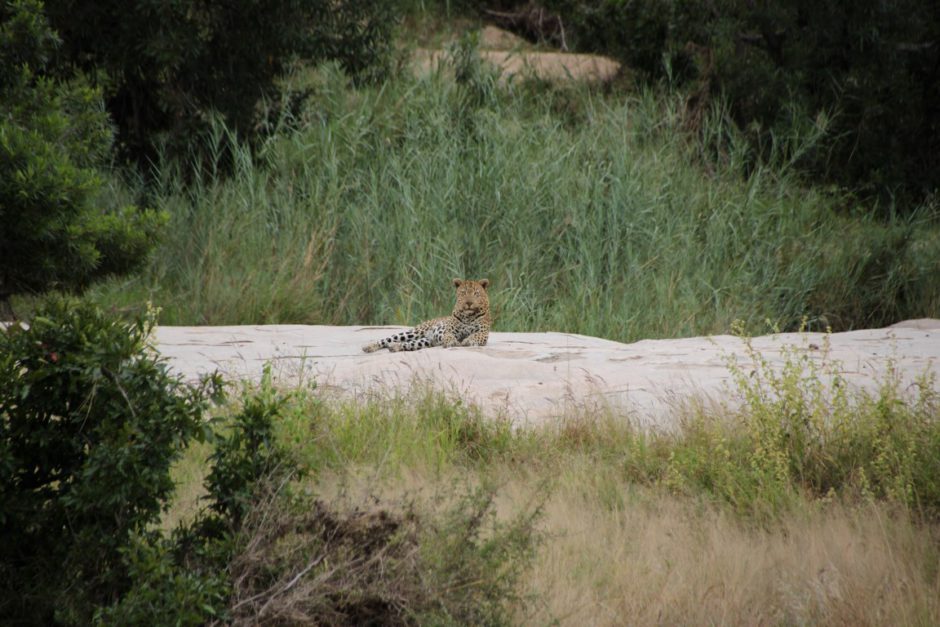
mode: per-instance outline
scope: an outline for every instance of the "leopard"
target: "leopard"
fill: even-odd
[[[412,351],[438,346],[446,348],[456,347],[483,346],[487,343],[492,322],[487,289],[489,284],[488,279],[470,280],[455,278],[452,283],[456,289],[456,303],[451,315],[425,321],[412,328],[366,345],[362,347],[363,351],[369,353],[385,348],[391,352]]]

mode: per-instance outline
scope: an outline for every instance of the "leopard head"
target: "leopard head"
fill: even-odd
[[[487,314],[489,310],[489,303],[487,289],[489,283],[487,279],[476,280],[464,280],[455,278],[453,282],[456,289],[456,303],[452,315],[461,320],[471,320]]]

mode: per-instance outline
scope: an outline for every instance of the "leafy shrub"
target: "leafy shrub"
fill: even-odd
[[[287,398],[274,391],[268,374],[259,392],[245,392],[242,408],[217,433],[203,417],[210,398],[218,399],[222,384],[218,377],[207,378],[199,387],[190,387],[168,373],[166,365],[147,347],[153,316],[123,323],[88,303],[53,299],[37,309],[28,329],[15,324],[0,334],[0,601],[0,616],[3,620],[85,624],[93,618],[102,623],[138,624],[152,621],[157,614],[170,624],[198,624],[225,615],[231,585],[225,571],[237,545],[233,540],[256,493],[255,483],[275,478],[275,472],[290,473],[271,437],[273,423]],[[215,445],[207,481],[209,508],[191,524],[181,526],[169,537],[152,529],[173,491],[169,468],[190,441],[208,439]]]
[[[210,437],[213,445],[206,482],[208,507],[198,512],[192,521],[181,525],[168,537],[156,532],[134,535],[121,551],[122,562],[128,573],[129,584],[114,604],[98,607],[95,621],[105,624],[142,624],[151,622],[158,615],[165,624],[195,625],[228,618],[233,581],[229,569],[241,547],[240,538],[244,537],[245,519],[256,515],[253,509],[259,506],[264,488],[270,485],[279,485],[300,474],[272,439],[273,427],[290,396],[278,393],[271,384],[270,369],[266,369],[260,389],[245,389],[240,410],[232,416],[220,418]]]
[[[225,618],[230,586],[224,567],[227,548],[226,543],[218,543],[213,551],[202,541],[195,545],[183,543],[189,551],[188,555],[181,551],[181,534],[168,538],[153,534],[133,535],[128,545],[121,552],[122,561],[125,565],[130,586],[115,604],[98,608],[93,619],[96,625],[135,625],[152,624],[175,625],[203,625],[212,620]]]
[[[109,119],[102,107],[100,91],[89,86],[80,76],[68,81],[54,78],[49,70],[60,41],[43,16],[41,2],[24,0],[0,6],[0,65],[5,69],[0,77],[0,107],[4,112],[0,120],[0,318],[10,315],[2,310],[11,294],[57,288],[78,290],[100,276],[131,271],[144,261],[164,218],[153,211],[140,211],[135,207],[107,208],[99,197],[102,165],[109,158],[112,136]]]
[[[166,365],[147,349],[152,318],[125,323],[111,318],[89,304],[57,300],[39,307],[28,329],[15,325],[0,333],[0,590],[0,615],[14,621],[86,623],[96,605],[110,603],[128,589],[130,572],[122,554],[134,536],[156,521],[173,487],[168,470],[190,439],[205,437],[207,428],[201,419],[211,393],[219,391],[219,381],[211,378],[192,388],[169,374]]]
[[[292,468],[285,468],[282,464],[287,461],[274,440],[274,421],[280,414],[290,397],[277,392],[273,387],[270,367],[266,365],[260,387],[256,390],[245,390],[242,409],[232,420],[227,434],[221,434],[216,437],[215,448],[210,457],[211,470],[206,480],[211,510],[231,529],[238,529],[254,496],[255,484],[263,478],[271,479],[273,473],[279,470],[281,474],[294,472]]]

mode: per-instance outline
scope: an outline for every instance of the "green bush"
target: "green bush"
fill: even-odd
[[[273,386],[267,369],[259,389],[245,388],[239,411],[232,416],[216,420],[211,435],[213,449],[208,461],[208,472],[205,482],[207,506],[196,513],[192,520],[179,525],[169,537],[156,532],[134,535],[121,550],[122,565],[126,570],[129,583],[115,603],[97,608],[96,621],[102,624],[143,624],[152,622],[157,615],[164,624],[195,625],[228,618],[233,584],[230,569],[243,547],[245,520],[256,516],[265,506],[265,489],[301,475],[303,470],[287,463],[289,459],[271,437],[274,425],[290,396],[278,393]]]
[[[205,437],[208,427],[202,420],[209,392],[218,391],[218,379],[208,379],[199,387],[189,387],[169,373],[166,365],[147,348],[152,320],[138,319],[128,324],[111,318],[89,304],[58,300],[39,307],[28,329],[14,324],[0,334],[0,587],[0,615],[12,621],[87,623],[95,606],[110,603],[127,590],[129,573],[122,553],[134,537],[156,521],[173,488],[169,467],[191,439]]]
[[[283,466],[287,459],[273,440],[274,422],[279,416],[290,397],[276,391],[273,386],[270,367],[266,365],[260,388],[245,392],[241,409],[233,419],[227,433],[217,436],[214,450],[210,457],[211,470],[205,482],[212,512],[231,529],[238,529],[254,496],[255,486],[259,479],[268,478],[274,473],[287,474],[294,473],[296,469]]]
[[[59,289],[80,289],[98,277],[131,271],[143,262],[164,219],[160,214],[131,207],[110,208],[101,197],[102,177],[101,166],[108,161],[113,133],[99,93],[78,76],[66,81],[54,77],[50,63],[58,48],[59,39],[43,17],[41,2],[25,0],[0,6],[0,65],[5,69],[0,78],[0,184],[0,318],[9,317],[7,300],[12,294]]]
[[[210,399],[218,399],[222,382],[215,376],[192,388],[168,373],[166,364],[148,347],[153,316],[125,324],[87,303],[54,299],[38,307],[28,329],[14,324],[0,334],[0,620],[7,622],[86,624],[93,618],[103,624],[140,624],[158,617],[167,624],[201,624],[226,613],[230,582],[225,571],[236,549],[242,521],[257,494],[255,484],[295,472],[272,442],[273,423],[286,399],[272,389],[269,378],[258,392],[245,392],[242,409],[217,430],[204,417]],[[190,441],[209,439],[214,445],[207,481],[209,508],[168,537],[154,528],[174,489],[169,469]]]
[[[98,625],[204,625],[213,620],[225,619],[230,585],[223,566],[228,556],[226,543],[219,543],[214,550],[207,547],[203,537],[193,544],[182,543],[189,551],[181,551],[181,537],[164,538],[153,534],[131,536],[129,545],[122,550],[121,555],[130,583],[128,590],[112,605],[99,607],[94,616],[94,623]]]

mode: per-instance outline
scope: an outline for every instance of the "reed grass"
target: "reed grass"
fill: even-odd
[[[756,164],[723,109],[710,110],[691,132],[682,94],[648,91],[606,94],[580,86],[552,87],[522,83],[502,84],[473,61],[472,51],[457,58],[459,82],[443,71],[415,79],[404,75],[377,86],[353,86],[335,66],[305,73],[292,88],[310,94],[304,107],[272,109],[270,138],[252,148],[218,125],[213,131],[209,161],[159,164],[151,203],[169,213],[172,221],[145,275],[96,287],[93,297],[105,303],[124,305],[150,299],[163,308],[162,324],[310,323],[315,324],[410,324],[451,310],[451,277],[489,277],[497,330],[563,330],[624,340],[724,332],[738,318],[752,331],[770,322],[783,330],[797,327],[805,317],[812,328],[869,326],[940,313],[940,293],[935,270],[940,261],[940,234],[926,214],[885,223],[858,211],[847,194],[803,186],[790,166],[795,156],[812,149],[825,128],[825,119],[781,140],[770,161]]]

